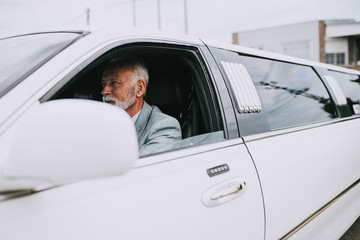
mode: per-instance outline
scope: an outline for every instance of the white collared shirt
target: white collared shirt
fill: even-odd
[[[140,109],[138,113],[137,113],[131,118],[134,124],[135,124],[136,121],[142,109]]]

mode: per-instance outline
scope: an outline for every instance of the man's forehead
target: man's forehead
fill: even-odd
[[[102,77],[103,80],[109,79],[113,79],[115,78],[117,79],[124,78],[132,74],[131,68],[127,67],[129,66],[122,66],[120,67],[110,66],[106,69],[105,70]]]
[[[116,77],[118,72],[116,71],[105,71],[103,74],[102,78],[104,79],[107,78],[111,78]]]

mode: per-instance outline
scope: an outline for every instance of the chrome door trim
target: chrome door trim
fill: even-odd
[[[243,141],[241,138],[225,140],[218,142],[200,145],[186,147],[153,154],[142,157],[135,161],[134,168],[140,168],[171,161],[181,159],[185,157],[193,156],[222,149],[229,148],[242,145],[246,147],[243,143]]]
[[[291,237],[300,230],[317,217],[323,212],[331,206],[340,199],[347,193],[354,188],[360,183],[360,179],[359,179],[356,181],[330,201],[321,208],[318,210],[316,212],[306,219],[292,230],[281,238],[279,239],[284,240],[288,239]]]
[[[302,125],[301,126],[282,129],[275,130],[258,134],[249,135],[245,136],[242,136],[244,140],[245,143],[251,142],[272,137],[298,132],[312,129],[327,126],[334,125],[339,123],[358,119],[360,120],[360,116],[358,115],[354,115],[349,117],[343,118],[339,118],[325,122],[317,123]]]

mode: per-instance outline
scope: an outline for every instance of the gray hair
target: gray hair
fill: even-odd
[[[145,63],[141,58],[137,57],[119,57],[121,58],[116,58],[111,60],[109,64],[109,65],[122,67],[120,66],[130,66],[133,72],[132,85],[133,86],[135,86],[136,82],[141,79],[145,81],[146,86],[145,93],[147,88],[149,80],[149,76],[147,67]]]

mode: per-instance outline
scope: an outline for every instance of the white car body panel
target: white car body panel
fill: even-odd
[[[351,226],[359,216],[360,208],[360,186],[357,185],[338,200],[318,216],[312,220],[311,224],[308,224],[300,231],[294,234],[291,239],[332,239],[336,240],[341,238],[344,232],[351,227]]]
[[[360,161],[357,161],[360,150],[356,145],[360,139],[358,132],[353,130],[360,128],[360,119],[356,119],[348,121],[293,132],[248,142],[249,138],[244,138],[254,160],[259,173],[264,193],[264,199],[266,212],[267,234],[267,239],[277,239],[282,237],[292,230],[298,224],[304,221],[344,190],[359,179]],[[326,148],[326,154],[318,149]]]
[[[237,140],[228,142],[222,149],[204,151],[194,155],[192,149],[186,149],[178,152],[189,156],[177,158],[158,164],[152,164],[136,168],[123,176],[84,182],[47,190],[34,195],[6,201],[0,204],[0,222],[3,228],[0,234],[0,239],[22,239],[26,236],[30,236],[34,239],[117,239],[121,238],[132,239],[201,239],[205,237],[209,239],[217,239],[221,238],[232,239],[240,238],[249,239],[262,239],[264,228],[262,202],[262,198],[258,183],[258,179],[251,160],[244,145]],[[202,204],[201,197],[206,190],[217,184],[240,175],[247,183],[247,191],[241,196],[227,203],[212,207],[207,207]],[[225,159],[230,168],[229,174],[220,175],[209,179],[206,173],[205,169],[224,163]],[[255,228],[257,231],[248,231]]]

